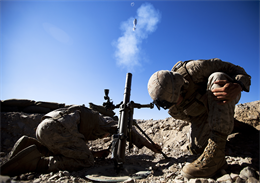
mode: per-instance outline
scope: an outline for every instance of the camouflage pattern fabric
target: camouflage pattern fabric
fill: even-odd
[[[79,168],[92,166],[94,163],[94,158],[87,145],[86,144],[84,136],[78,132],[77,128],[80,118],[79,111],[74,112],[69,114],[61,118],[56,121],[51,118],[44,119],[37,128],[36,132],[36,136],[39,141],[51,151],[55,155],[49,157],[50,161],[49,166],[49,171],[53,171],[74,169],[79,169]]]
[[[180,95],[180,91],[183,84],[184,84],[184,80],[181,74],[180,74],[176,72],[170,72],[166,70],[160,70],[162,71],[155,72],[150,78],[148,82],[148,90],[149,94],[154,101],[156,100],[160,100],[161,101],[166,100],[171,103],[176,103],[179,95]]]
[[[224,105],[218,105],[218,101],[214,100],[215,97],[211,91],[215,88],[222,87],[213,83],[218,80],[227,80],[232,82],[232,78],[227,75],[226,73],[217,72],[210,75],[208,82],[208,86],[206,95],[208,100],[202,102],[206,103],[206,108],[200,108],[204,113],[194,117],[191,117],[190,121],[191,123],[190,138],[191,146],[195,149],[203,149],[207,144],[209,136],[211,131],[215,131],[220,133],[224,135],[228,135],[232,132],[234,125],[234,112],[235,104],[240,100],[241,94],[236,97],[236,99]]]
[[[189,61],[187,64],[187,70],[191,76],[193,81],[196,83],[207,83],[208,79],[208,78],[212,73],[219,72],[223,72],[230,76],[233,80],[234,81],[238,82],[242,87],[244,91],[249,92],[249,90],[251,82],[251,78],[245,71],[242,67],[233,64],[228,62],[225,62],[217,58],[213,58],[215,59],[205,60],[197,60]]]
[[[117,122],[109,117],[103,117],[97,113],[83,106],[73,106],[68,109],[64,108],[53,111],[47,114],[43,117],[43,121],[39,124],[36,130],[36,136],[38,140],[52,152],[55,156],[49,156],[49,171],[69,170],[69,171],[91,166],[94,165],[94,158],[89,148],[85,143],[90,140],[94,140],[100,138],[107,133],[116,132],[116,128]],[[133,142],[138,148],[142,148],[146,139],[142,136],[133,128],[132,132],[132,138]]]
[[[209,111],[208,115],[208,119],[209,125],[211,130],[218,132],[225,135],[229,135],[232,131],[234,126],[234,112],[235,104],[240,100],[241,94],[241,93],[232,101],[228,102],[227,104],[221,105],[218,104],[218,101],[214,100],[215,97],[211,91],[212,89],[223,87],[213,83],[218,80],[227,80],[233,83],[233,79],[226,74],[221,72],[217,72],[212,74],[209,78],[207,91],[208,95],[208,111]]]
[[[218,85],[214,84],[214,81],[221,80],[226,80],[239,83],[242,86],[243,90],[248,92],[250,87],[251,77],[245,72],[243,68],[239,67],[227,62],[224,62],[219,59],[213,59],[209,60],[197,60],[189,61],[186,66],[188,72],[192,79],[194,83],[200,86],[198,90],[207,92],[202,96],[198,94],[194,96],[195,100],[190,103],[187,108],[180,108],[179,106],[173,105],[169,110],[169,114],[174,118],[183,120],[191,122],[191,129],[190,136],[191,146],[195,149],[204,148],[207,144],[208,139],[209,137],[210,131],[216,131],[222,134],[228,135],[232,132],[234,124],[234,111],[235,105],[239,100],[241,95],[237,96],[237,98],[227,104],[221,105],[217,104],[217,101],[214,100],[214,96],[211,91],[212,89],[222,87]],[[207,85],[207,88],[203,87]],[[186,88],[189,90],[189,87]],[[194,93],[197,91],[193,91]]]

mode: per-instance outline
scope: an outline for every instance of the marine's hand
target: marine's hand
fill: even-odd
[[[104,158],[108,156],[109,155],[109,151],[107,148],[106,150],[96,151],[97,152],[92,152],[93,156],[99,158]]]
[[[217,84],[223,87],[213,89],[212,91],[214,96],[216,96],[216,100],[220,101],[222,105],[223,104],[227,103],[233,100],[241,93],[242,89],[242,87],[237,83],[233,83],[226,80],[217,80],[219,81],[215,81],[214,84]]]
[[[161,146],[157,145],[159,144],[155,144],[151,146],[151,150],[156,153],[160,153],[162,150]]]

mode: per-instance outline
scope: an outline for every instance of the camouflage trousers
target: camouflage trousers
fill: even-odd
[[[66,170],[71,171],[76,170],[94,165],[94,158],[87,145],[82,134],[78,132],[78,127],[77,125],[80,121],[80,115],[78,111],[69,114],[59,119],[45,118],[38,126],[36,132],[36,136],[38,140],[52,152],[53,156],[49,156],[49,163],[48,167],[49,172],[55,172],[61,170]]]
[[[222,72],[216,72],[211,74],[208,80],[207,87],[206,100],[207,112],[195,117],[192,117],[191,121],[191,126],[190,137],[191,147],[194,149],[203,149],[207,144],[211,131],[215,131],[224,135],[228,135],[232,132],[234,125],[234,111],[235,105],[239,100],[242,94],[240,94],[232,101],[224,105],[220,105],[215,99],[215,97],[211,91],[212,89],[223,87],[217,84],[214,84],[215,81],[220,80],[225,80],[233,82],[232,78],[226,74]]]

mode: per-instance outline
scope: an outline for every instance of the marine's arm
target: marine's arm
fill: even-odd
[[[196,60],[188,62],[186,67],[188,71],[195,83],[207,82],[208,77],[213,73],[216,72],[223,72],[227,74],[232,78],[234,79],[234,83],[238,83],[244,91],[249,92],[249,90],[251,82],[251,76],[247,74],[243,68],[241,67],[228,62],[225,62],[219,59],[211,59],[209,60]],[[239,85],[235,84],[233,87],[231,83],[230,85],[232,86],[226,86],[229,88],[233,88],[231,89],[237,88],[234,90],[238,90],[237,86]],[[222,80],[221,84],[225,85]]]
[[[109,150],[107,149],[99,151],[91,151],[91,152],[93,156],[93,157],[98,158],[104,158],[108,156],[109,154]]]
[[[156,153],[160,153],[162,149],[161,148],[158,144],[153,144],[149,142],[146,138],[139,134],[135,128],[132,128],[132,140],[133,144],[135,144],[139,149],[145,146],[146,147],[150,149],[151,150]]]
[[[216,100],[220,101],[224,104],[229,102],[233,100],[241,93],[242,89],[242,87],[237,83],[233,83],[226,80],[217,80],[219,81],[215,81],[214,83],[219,85],[223,87],[217,88],[216,88],[212,90],[213,94],[214,95],[216,96]]]

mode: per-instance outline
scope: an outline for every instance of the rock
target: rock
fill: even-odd
[[[43,181],[39,178],[38,178],[34,180],[33,179],[33,183],[39,183]]]
[[[41,121],[41,116],[42,118],[43,114],[29,114],[21,112],[1,112],[1,141],[1,145],[0,149],[5,152],[9,150],[22,135],[26,135],[31,137],[35,137],[35,130],[38,125]]]
[[[63,175],[62,171],[59,171],[58,175],[59,177],[63,177]]]
[[[22,174],[18,177],[22,180],[27,180],[27,175],[26,174]]]
[[[104,143],[105,143],[111,140],[111,137],[107,137],[103,138]]]
[[[177,175],[174,180],[177,181],[178,180],[183,181],[184,179],[185,178],[181,175]]]
[[[27,178],[28,180],[32,180],[34,177],[34,175],[32,174],[30,175],[28,175]]]
[[[231,173],[230,176],[232,180],[236,180],[237,176],[238,177],[240,176],[237,174]]]
[[[11,178],[8,176],[6,176],[0,175],[0,183],[9,183],[10,182],[11,183]]]
[[[176,173],[174,172],[172,172],[167,175],[166,176],[167,179],[171,177]]]
[[[243,178],[238,177],[234,180],[235,182],[236,183],[245,183],[245,180],[241,179]]]
[[[69,176],[70,176],[70,173],[67,171],[59,171],[58,175],[60,176],[58,177]]]
[[[227,175],[224,175],[216,180],[218,181],[216,182],[223,182],[228,183],[232,183],[232,179],[229,174],[225,174]]]
[[[68,171],[64,171],[62,172],[64,176],[70,176],[70,173]]]
[[[209,183],[208,179],[204,178],[197,178],[195,179],[191,179],[187,182],[190,183]],[[211,183],[213,183],[212,180]],[[215,182],[214,179],[213,181]]]
[[[178,171],[178,169],[174,166],[176,165],[173,165],[169,167],[168,170],[174,173]]]
[[[58,182],[64,182],[64,181],[69,179],[69,177],[67,176],[62,176],[64,177],[60,177],[57,181]]]
[[[128,179],[123,182],[124,183],[134,183],[134,180],[131,178]]]
[[[256,177],[256,174],[254,169],[250,167],[246,167],[242,170],[241,171],[239,175],[240,177],[244,179],[248,179],[250,177]]]
[[[247,183],[259,183],[260,181],[253,177],[249,177],[246,182]]]
[[[258,127],[256,126],[260,125],[260,100],[256,101],[247,103],[241,104],[236,105],[235,109],[235,113],[234,117],[239,121],[243,122],[250,125],[254,127]]]
[[[259,132],[260,130],[260,125],[258,125],[255,127]]]
[[[60,178],[58,174],[56,174],[54,175],[47,180],[49,181],[54,180]]]
[[[183,180],[175,179],[172,181],[175,183],[184,183],[184,181]]]
[[[217,182],[213,179],[209,178],[208,181],[208,183],[215,183]]]

